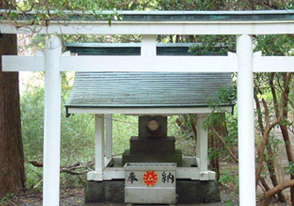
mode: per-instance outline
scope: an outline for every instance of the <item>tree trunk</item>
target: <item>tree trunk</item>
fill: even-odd
[[[263,204],[263,206],[268,206],[270,202],[270,198],[274,195],[281,191],[282,191],[287,188],[294,186],[294,180],[287,180],[283,182],[271,189],[267,192],[266,191],[265,198]]]
[[[279,184],[278,179],[276,175],[276,163],[274,159],[274,152],[271,145],[268,143],[266,146],[269,156],[269,157],[270,158],[266,159],[266,163],[268,170],[270,174],[270,178],[272,182],[273,186],[275,186]],[[258,122],[259,127],[262,134],[262,137],[264,137],[265,129],[263,123],[261,108],[260,101],[256,93],[254,94],[254,98],[256,105],[257,112]],[[286,198],[282,191],[278,193],[278,197],[279,201],[284,202],[286,202]],[[264,178],[260,178],[260,180],[266,191],[270,190],[265,187],[268,187],[264,184],[266,183]]]
[[[270,178],[274,187],[278,185],[279,185],[279,183],[278,179],[276,175],[276,164],[274,158],[275,155],[272,148],[270,144],[267,145],[267,150],[270,157],[266,160],[267,167],[270,175]],[[283,191],[279,191],[277,194],[278,198],[280,202],[286,202],[287,198],[286,197],[283,193]]]
[[[284,101],[282,106],[283,112],[283,117],[286,121],[288,118],[288,104],[289,100],[288,98],[290,90],[289,85],[289,81],[291,82],[292,73],[287,73],[283,74],[284,86],[284,90],[282,94],[284,97],[285,101]],[[294,162],[294,158],[291,141],[288,130],[287,125],[286,125],[279,123],[283,138],[287,156],[288,162]],[[269,82],[271,90],[273,97],[273,101],[274,101],[276,117],[278,116],[281,111],[280,110],[278,104],[278,99],[275,87],[274,86],[274,78],[276,75],[276,73],[272,73],[270,77]],[[292,206],[294,206],[294,188],[292,185],[290,188],[290,195],[291,201]],[[290,178],[292,180],[294,179],[294,175],[292,174],[291,173]]]
[[[20,108],[19,96],[18,73],[6,73],[2,72],[2,60],[0,57],[0,128],[0,197],[4,196],[8,193],[18,193],[19,191],[24,189],[25,178],[24,165],[24,157],[22,140],[21,131]],[[0,56],[5,55],[17,55],[17,35],[3,34],[0,40]],[[3,1],[1,1],[0,6],[3,6]]]

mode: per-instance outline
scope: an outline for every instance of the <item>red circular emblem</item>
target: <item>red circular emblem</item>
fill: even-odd
[[[146,171],[143,176],[143,181],[146,186],[151,187],[155,186],[158,180],[158,176],[155,171]]]

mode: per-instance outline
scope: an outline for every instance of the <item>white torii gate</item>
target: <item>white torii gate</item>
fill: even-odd
[[[44,56],[3,56],[3,71],[46,71],[45,86],[45,109],[44,132],[44,171],[43,206],[59,206],[60,168],[60,125],[61,113],[60,109],[61,99],[61,72],[70,71],[90,72],[91,71],[100,72],[105,71],[154,72],[238,72],[238,120],[239,160],[240,206],[256,206],[255,171],[254,122],[253,83],[253,72],[294,72],[294,57],[264,57],[253,54],[252,41],[251,35],[268,34],[294,34],[294,20],[248,21],[163,21],[113,21],[111,28],[106,21],[89,21],[74,22],[67,25],[52,21],[49,26],[36,28],[41,34],[141,34],[146,41],[142,46],[143,56],[74,56],[62,55],[61,47],[62,41],[56,36],[51,36],[46,42],[46,48]],[[149,40],[163,34],[202,35],[237,35],[237,54],[225,56],[155,56],[143,55],[154,52],[155,44],[150,44]],[[1,21],[0,26],[1,33],[14,34],[31,32],[29,28],[15,28],[5,21]],[[167,15],[174,14],[179,15],[185,12],[121,12],[121,14]],[[294,13],[293,11],[273,11],[272,14],[287,13]],[[186,12],[188,14],[202,14],[205,12]],[[207,12],[211,14],[221,14],[221,12]],[[254,13],[249,11],[243,14]],[[264,12],[255,12],[259,15]],[[230,14],[235,12],[222,12]],[[237,14],[242,15],[242,11]]]

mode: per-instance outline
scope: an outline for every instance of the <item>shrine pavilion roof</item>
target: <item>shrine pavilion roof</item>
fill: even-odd
[[[66,105],[67,108],[136,108],[189,107],[209,107],[210,101],[219,101],[218,91],[223,87],[232,87],[232,81],[231,74],[227,73],[179,73],[129,72],[78,72],[76,75],[74,84],[71,95]],[[220,102],[220,106],[233,106],[234,103]]]
[[[71,95],[66,105],[67,110],[82,108],[176,108],[185,108],[208,107],[213,103],[217,102],[220,107],[232,107],[236,102],[223,102],[219,100],[219,90],[223,87],[232,87],[232,78],[231,73],[213,73],[169,72],[171,73],[163,72],[77,72],[74,83]],[[68,51],[82,55],[140,55],[140,44],[96,44],[75,43],[73,44],[66,44]],[[189,51],[189,47],[193,44],[157,44],[157,55],[192,55]]]

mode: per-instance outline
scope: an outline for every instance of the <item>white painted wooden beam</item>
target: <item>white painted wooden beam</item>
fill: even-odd
[[[149,47],[142,47],[142,51],[145,56],[69,56],[68,53],[62,55],[60,59],[61,62],[60,71],[100,72],[124,71],[127,72],[238,72],[237,57],[234,53],[229,53],[228,56],[154,56],[156,51],[155,47],[147,46]],[[253,72],[294,72],[294,57],[290,56],[263,56],[255,55],[253,58]],[[7,72],[26,71],[45,71],[45,60],[43,56],[2,56],[3,66],[3,71]]]
[[[141,44],[141,56],[156,56],[156,35],[142,35]]]
[[[253,59],[253,72],[294,72],[294,57],[290,56],[263,56],[257,57],[259,56],[254,56]]]
[[[176,34],[181,35],[235,35],[248,34],[253,35],[276,34],[294,34],[294,21],[245,21],[196,21],[185,22],[177,21],[151,21],[147,22],[137,21],[113,21],[110,27],[106,21],[83,21],[60,24],[61,23],[52,21],[48,26],[29,26],[17,28],[4,21],[3,20],[0,24],[1,33],[6,34],[30,34],[36,31],[40,34],[85,34],[122,34],[162,35]]]
[[[104,115],[100,115],[96,114],[95,117],[95,172],[96,178],[98,181],[102,181],[103,179],[103,171],[105,166],[104,161],[104,119]]]
[[[12,55],[8,55],[6,56],[2,56],[2,65],[3,71],[7,72],[26,71],[45,71],[45,57],[43,56],[20,56]]]
[[[45,64],[46,69],[45,76],[45,104],[44,127],[44,151],[43,160],[44,164],[43,173],[43,206],[59,206],[60,175],[60,148],[61,140],[60,136],[61,124],[61,85],[60,62],[59,60],[62,52],[61,41],[57,36],[53,36],[47,40],[46,39]]]
[[[61,57],[61,71],[73,71],[92,72],[96,71],[103,72],[109,72],[113,71],[122,72],[237,72],[237,58],[232,56],[233,57],[223,56],[72,56],[68,57]]]
[[[254,115],[253,92],[253,58],[252,37],[248,35],[242,35],[237,37],[237,45],[238,67],[237,91],[238,95],[238,124],[239,166],[239,180],[240,206],[256,206],[256,194],[255,171],[255,155],[254,122]]]
[[[68,112],[72,114],[76,113],[77,114],[81,114],[85,113],[90,114],[118,114],[135,115],[139,115],[146,114],[151,115],[155,114],[160,115],[174,115],[178,114],[205,113],[211,113],[213,109],[209,108],[202,108],[196,107],[194,108],[68,108]],[[232,107],[221,107],[221,109],[227,112],[232,112]]]

